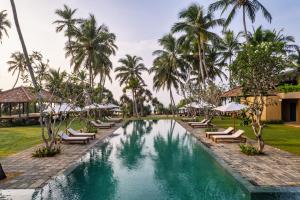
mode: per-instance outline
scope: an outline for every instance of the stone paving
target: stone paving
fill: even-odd
[[[114,132],[118,128],[121,126],[121,123],[110,129],[99,129],[95,140],[90,140],[90,143],[86,145],[82,144],[71,144],[63,143],[61,144],[62,152],[61,154],[51,158],[34,158],[31,156],[33,151],[36,147],[31,148],[8,157],[1,160],[0,161],[4,170],[8,174],[17,174],[17,176],[13,178],[6,180],[0,181],[0,189],[30,189],[39,188],[43,186],[50,178],[55,176],[63,172],[68,168],[75,164],[81,157],[87,153],[90,149],[98,144]]]
[[[300,186],[300,156],[295,155],[270,146],[266,145],[264,151],[266,155],[256,156],[248,156],[241,153],[238,144],[234,143],[216,143],[212,142],[212,140],[205,137],[205,129],[194,129],[186,123],[181,121],[177,121],[199,140],[212,150],[213,152],[236,172],[247,180],[255,186]]]

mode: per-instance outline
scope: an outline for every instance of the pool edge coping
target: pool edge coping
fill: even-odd
[[[208,147],[198,138],[195,135],[195,134],[186,129],[181,123],[186,123],[184,122],[179,122],[179,120],[175,119],[176,123],[177,123],[196,139],[197,139],[203,148],[209,155],[213,157],[213,159],[231,175],[237,181],[250,193],[250,197],[252,194],[263,193],[295,193],[300,195],[300,186],[257,186],[253,185],[250,181],[243,177],[242,176],[241,174],[237,172],[221,158],[214,152]]]

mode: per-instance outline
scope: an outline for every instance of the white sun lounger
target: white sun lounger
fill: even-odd
[[[246,138],[245,138],[241,136],[245,133],[244,132],[243,130],[239,130],[237,131],[231,135],[216,135],[211,136],[212,140],[215,142],[246,142]]]
[[[232,127],[231,127],[227,128],[227,129],[223,131],[211,132],[206,132],[206,137],[209,138],[214,135],[228,135],[234,131],[234,128]]]
[[[83,142],[85,144],[89,142],[89,138],[87,137],[72,137],[61,131],[58,134],[62,141],[69,142]]]
[[[78,137],[88,137],[92,139],[95,139],[96,138],[96,134],[94,133],[85,133],[79,132],[71,128],[68,128],[67,130],[70,134],[71,136]]]

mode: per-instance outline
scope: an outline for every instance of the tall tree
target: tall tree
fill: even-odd
[[[54,94],[59,97],[61,97],[63,96],[61,88],[63,88],[63,85],[65,80],[67,76],[67,73],[64,71],[61,72],[60,69],[56,70],[57,69],[50,69],[49,72],[46,77],[46,88]]]
[[[134,112],[132,113],[136,116],[138,114],[137,109],[136,94],[136,90],[139,85],[139,84],[144,85],[145,85],[144,81],[142,77],[142,72],[148,72],[148,70],[142,62],[141,63],[142,59],[141,57],[133,56],[127,54],[124,59],[122,57],[119,61],[120,64],[121,62],[121,66],[116,68],[114,72],[117,72],[116,78],[120,80],[120,85],[127,85],[127,88],[131,88],[132,92],[133,102],[134,106],[133,107]]]
[[[115,42],[116,36],[112,33],[109,32],[108,27],[104,25],[98,27],[94,15],[90,15],[89,19],[83,21],[79,28],[74,31],[74,41],[70,41],[70,43],[66,47],[67,53],[66,51],[66,56],[73,56],[71,59],[71,63],[74,64],[74,71],[77,71],[83,66],[88,69],[89,73],[89,83],[91,88],[93,87],[94,77],[94,71],[96,67],[105,65],[109,60],[109,56],[115,53],[116,46],[114,42]]]
[[[64,4],[64,5],[63,9],[59,9],[55,10],[55,13],[60,19],[57,20],[53,22],[53,23],[57,24],[56,31],[57,32],[65,31],[65,36],[67,36],[69,46],[71,43],[71,39],[73,35],[73,33],[76,28],[76,24],[81,21],[81,20],[74,18],[75,12],[76,14],[77,9],[73,9],[68,6]]]
[[[2,44],[3,33],[5,33],[8,37],[8,34],[7,29],[11,27],[11,25],[8,19],[7,20],[7,16],[6,11],[1,11],[0,14],[0,41]],[[6,177],[6,175],[2,167],[1,162],[0,165],[0,180],[5,179]]]
[[[223,32],[223,37],[221,41],[217,46],[218,48],[221,52],[223,58],[223,62],[226,63],[229,73],[229,78],[228,76],[230,88],[231,86],[232,88],[232,84],[231,75],[230,66],[232,63],[234,57],[239,50],[241,45],[241,44],[239,41],[239,34],[235,35],[233,31],[229,30],[227,30]]]
[[[175,117],[175,103],[173,95],[172,88],[173,88],[178,92],[181,85],[182,85],[182,81],[186,79],[186,67],[188,66],[183,59],[179,56],[179,46],[178,42],[174,36],[169,33],[159,40],[159,44],[162,46],[163,50],[158,50],[153,52],[153,55],[157,57],[153,60],[153,66],[150,70],[151,73],[154,73],[153,81],[155,85],[153,87],[157,90],[163,89],[167,89],[170,93],[171,107],[172,113]]]
[[[211,29],[217,26],[225,24],[223,19],[215,19],[211,12],[206,12],[203,7],[197,4],[192,4],[186,9],[182,10],[179,14],[179,18],[181,21],[174,24],[172,28],[172,33],[179,32],[183,32],[184,34],[180,39],[189,46],[196,44],[197,48],[197,54],[199,61],[198,63],[199,67],[199,80],[202,80],[205,85],[205,77],[207,73],[207,68],[205,60],[205,45],[209,40],[214,41],[219,40],[219,36],[215,33],[211,32]]]
[[[242,9],[243,18],[244,34],[247,41],[248,42],[249,40],[246,22],[246,15],[249,17],[252,23],[254,22],[256,17],[256,13],[260,10],[261,10],[263,15],[267,21],[271,23],[272,19],[272,17],[268,10],[257,0],[219,0],[214,3],[212,3],[209,7],[209,11],[215,11],[221,9],[222,9],[222,14],[231,6],[232,8],[226,20],[225,25],[227,27],[236,15],[237,11],[240,9]]]
[[[7,37],[8,35],[7,29],[10,28],[11,28],[11,24],[9,20],[7,19],[7,15],[6,10],[2,10],[4,11],[0,11],[0,41],[2,44],[3,35],[5,34]]]
[[[17,72],[17,77],[15,82],[13,86],[14,89],[20,77],[24,76],[24,75],[26,71],[26,67],[24,55],[20,52],[14,52],[16,53],[12,53],[10,59],[7,63],[10,67],[8,68],[8,72],[12,72],[12,76],[13,75]]]

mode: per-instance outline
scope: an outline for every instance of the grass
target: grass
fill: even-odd
[[[268,124],[263,130],[263,140],[264,138],[266,144],[273,146],[278,148],[295,154],[300,155],[300,128],[296,127],[292,127],[287,125],[281,124]],[[219,127],[225,128],[229,126],[233,126],[233,119],[229,118],[225,118],[221,119],[217,117],[213,119],[213,123]],[[236,129],[241,129],[245,131],[245,134],[248,138],[255,139],[255,136],[252,130],[251,126],[240,126],[240,122],[238,119],[236,122]]]
[[[36,145],[42,143],[40,131],[40,127],[38,126],[11,127],[13,128],[0,128],[0,157],[4,157],[13,154],[31,147]],[[268,124],[264,130],[263,137],[266,143],[267,144],[278,148],[295,154],[300,155],[300,128],[292,127],[282,124]],[[225,128],[229,126],[233,126],[233,120],[230,118],[224,118],[214,117],[213,123],[219,127]],[[238,119],[236,122],[236,128],[245,130],[245,135],[251,139],[255,139],[255,137],[250,126],[240,126],[240,122]],[[144,120],[157,119],[155,120],[164,119],[168,119],[172,118],[172,115],[161,115],[157,116],[151,116],[139,118]],[[79,121],[74,121],[72,124],[72,128],[79,129],[83,127],[83,124]],[[128,120],[133,120],[137,118],[128,118]],[[64,129],[65,127],[64,122],[61,128]]]
[[[23,150],[27,149],[36,145],[42,143],[41,134],[41,129],[39,125],[35,125],[33,126],[28,126],[10,127],[0,128],[0,158],[5,157]],[[75,129],[79,129],[81,128],[83,124],[79,121],[74,121],[71,127]],[[65,129],[66,126],[64,122],[61,127],[61,129]]]

